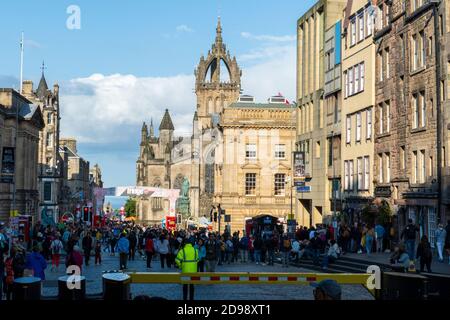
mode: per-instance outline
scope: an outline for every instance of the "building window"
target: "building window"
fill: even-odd
[[[357,176],[358,190],[362,190],[364,189],[363,178],[363,158],[358,158],[357,161]]]
[[[353,190],[353,160],[348,160],[344,162],[344,186],[346,191],[349,191]]]
[[[316,158],[320,158],[321,156],[321,148],[320,141],[317,141],[316,144]]]
[[[355,45],[356,43],[356,18],[354,17],[351,21],[351,46]]]
[[[159,197],[156,197],[152,198],[152,209],[155,210],[162,210],[163,208],[163,198]]]
[[[359,35],[359,41],[365,40],[364,39],[364,12],[361,12],[358,17],[358,21]]]
[[[348,70],[349,84],[349,96],[353,95],[354,93],[354,77],[353,68],[351,68]]]
[[[49,147],[53,145],[53,133],[49,132],[47,132],[46,139],[46,146]]]
[[[362,125],[361,118],[361,114],[359,111],[356,115],[356,142],[360,142],[361,140],[361,129]]]
[[[426,112],[425,93],[426,92],[422,91],[421,92],[413,94],[412,105],[412,112],[413,120],[412,125],[413,129],[416,129],[420,127],[425,127],[426,123]]]
[[[347,116],[346,121],[346,143],[349,144],[351,143],[351,116]]]
[[[330,168],[333,164],[333,147],[332,138],[328,138],[327,140],[328,146],[328,165]]]
[[[368,140],[372,138],[372,109],[368,109],[366,113],[367,118],[366,121],[366,139],[368,139]]]
[[[378,105],[379,113],[379,134],[383,134],[384,130],[384,126],[383,122],[384,118],[383,105],[382,103]]]
[[[431,156],[429,157],[428,166],[429,170],[428,171],[428,176],[431,177],[433,176],[433,157]]]
[[[278,159],[285,159],[286,154],[285,145],[284,145],[278,144],[280,145],[275,145],[275,158]]]
[[[413,0],[411,1],[412,5],[412,11],[414,11],[421,7],[423,3],[423,0]]]
[[[352,160],[350,161],[349,162],[349,190],[354,190],[354,179],[353,181],[354,173],[354,161]]]
[[[247,144],[246,147],[246,158],[249,159],[256,159],[257,155],[257,151],[256,144]]]
[[[386,78],[389,78],[390,76],[390,53],[389,48],[386,48],[385,51],[385,66],[386,74]]]
[[[387,101],[384,106],[385,108],[384,112],[386,125],[386,132],[389,133],[390,131],[390,103],[391,102]]]
[[[52,124],[52,115],[49,111],[49,113],[47,113],[47,124]]]
[[[400,168],[401,170],[405,170],[406,166],[406,159],[405,146],[401,146],[403,147],[400,147]]]
[[[52,200],[52,183],[50,182],[44,182],[44,193],[43,191],[44,197],[44,202],[51,202]]]
[[[354,80],[354,92],[355,94],[359,92],[360,92],[360,87],[359,89],[360,81],[360,72],[359,65],[358,65],[353,68],[354,70],[355,79]]]
[[[372,35],[373,31],[374,19],[374,10],[370,10],[370,12],[366,15],[367,19],[367,34],[368,36]]]
[[[248,173],[246,174],[245,187],[245,194],[248,195],[256,195],[256,174],[254,173]]]
[[[384,173],[383,162],[383,155],[381,154],[378,155],[379,169],[379,183],[383,183],[384,181],[384,176],[383,171]]]
[[[424,31],[422,31],[419,33],[420,41],[420,61],[421,67],[425,66],[426,64],[426,49],[425,42],[426,44],[426,39]]]
[[[385,155],[386,163],[386,183],[390,183],[390,166],[391,168],[390,161],[390,153],[388,153]]]
[[[359,65],[360,71],[360,86],[359,84],[360,91],[364,91],[365,84],[364,86],[365,78],[365,67],[364,62]]]
[[[413,154],[413,163],[414,173],[412,179],[413,179],[413,183],[418,183],[419,175],[419,166],[417,154],[417,151],[414,151]]]
[[[349,85],[348,72],[346,72],[348,71],[344,72],[345,90],[345,97],[346,99],[349,95]]]
[[[412,70],[414,71],[424,66],[425,66],[426,55],[425,46],[425,36],[424,31],[422,31],[418,33],[420,34],[416,34],[412,36],[412,48],[413,52],[412,57],[413,61],[412,62]]]
[[[365,156],[367,157],[364,157],[364,190],[369,190],[370,186],[370,160],[369,156]]]
[[[378,65],[379,75],[378,73],[378,78],[380,82],[383,81],[383,57],[382,52],[379,52],[377,55]]]
[[[425,150],[421,150],[420,153],[420,162],[419,171],[420,169],[419,183],[425,183],[426,165],[425,154]]]
[[[284,196],[285,194],[285,187],[286,183],[285,174],[275,174],[275,195],[280,196]]]

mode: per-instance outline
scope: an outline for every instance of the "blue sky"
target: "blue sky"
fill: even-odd
[[[220,9],[224,40],[232,55],[236,55],[243,72],[243,88],[246,93],[253,94],[260,100],[282,91],[289,99],[295,98],[295,42],[296,20],[316,1],[308,0],[259,1],[255,0],[238,1],[234,0],[149,1],[63,0],[21,0],[2,3],[2,18],[0,22],[0,35],[2,42],[0,65],[0,87],[18,87],[19,67],[19,42],[21,30],[25,32],[25,57],[24,78],[39,82],[42,59],[46,64],[46,77],[50,87],[56,81],[61,87],[62,134],[79,138],[79,154],[93,163],[100,163],[106,186],[135,184],[135,166],[142,123],[153,117],[156,127],[165,109],[169,108],[179,135],[188,134],[195,105],[193,71],[202,54],[206,55],[214,40],[217,17]],[[66,29],[67,7],[73,4],[81,8],[81,30]]]

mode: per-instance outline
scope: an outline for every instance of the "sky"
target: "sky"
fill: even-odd
[[[295,100],[296,44],[296,20],[316,2],[312,0],[221,0],[167,0],[161,1],[139,0],[118,1],[100,0],[21,0],[2,3],[2,12],[6,13],[0,21],[0,87],[19,88],[20,52],[19,45],[21,31],[25,34],[24,79],[33,80],[36,88],[41,76],[41,64],[45,62],[45,77],[50,88],[57,82],[60,86],[61,130],[63,137],[75,137],[78,141],[78,152],[80,156],[101,167],[106,187],[134,185],[142,124],[153,118],[156,129],[166,108],[170,111],[178,136],[189,135],[196,104],[194,90],[194,70],[202,54],[206,56],[215,38],[217,16],[221,17],[224,41],[243,71],[242,88],[245,94],[254,95],[259,103],[276,94],[282,93],[290,100]],[[77,26],[71,5],[75,5],[79,10],[79,28],[72,28]]]

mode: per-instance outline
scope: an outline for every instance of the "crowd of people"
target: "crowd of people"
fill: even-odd
[[[303,259],[311,259],[315,265],[327,270],[329,265],[347,253],[355,253],[371,255],[377,252],[388,252],[393,249],[390,259],[393,269],[399,271],[407,271],[411,266],[411,261],[420,260],[420,270],[431,272],[431,264],[433,257],[433,250],[428,238],[424,235],[416,246],[419,229],[411,220],[399,236],[403,240],[393,248],[389,240],[391,230],[387,231],[381,224],[367,225],[356,223],[351,227],[343,222],[337,230],[331,226],[321,225],[314,227],[298,227],[294,235],[289,235],[274,228],[273,232],[253,235],[238,232],[230,233],[209,232],[205,229],[170,231],[158,226],[143,226],[130,222],[109,221],[103,228],[88,228],[82,223],[61,223],[56,226],[43,226],[39,220],[33,227],[31,233],[31,243],[26,243],[20,238],[10,249],[4,225],[0,226],[0,283],[7,298],[11,297],[11,290],[14,279],[24,276],[25,271],[30,270],[33,275],[45,281],[45,270],[50,266],[50,272],[59,272],[61,263],[65,267],[77,266],[81,272],[93,262],[96,266],[102,264],[102,255],[118,256],[118,269],[127,270],[128,262],[137,259],[145,260],[147,269],[152,269],[153,263],[158,259],[161,269],[180,268],[180,251],[187,246],[193,246],[196,262],[196,272],[215,272],[216,266],[235,263],[253,263],[257,265],[274,265],[277,258],[284,267],[288,267],[290,262],[299,263]],[[450,222],[445,228],[440,224],[435,234],[438,259],[443,262],[446,253],[450,256]]]

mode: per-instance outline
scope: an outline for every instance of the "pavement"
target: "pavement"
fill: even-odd
[[[361,260],[369,262],[373,262],[375,264],[381,264],[390,265],[390,259],[391,253],[373,253],[369,256],[366,254],[346,253],[344,257]],[[433,273],[450,274],[450,268],[449,259],[446,255],[444,262],[439,262],[438,258],[434,256],[432,262],[431,269]],[[420,262],[416,259],[416,269],[420,271]],[[425,266],[425,273],[427,270]]]
[[[281,285],[198,285],[195,289],[195,300],[313,300],[313,288],[309,286]],[[92,258],[90,267],[83,267],[83,274],[86,278],[86,293],[89,295],[102,294],[102,276],[104,271],[117,270],[119,266],[118,256],[112,257],[105,253],[103,257],[103,265],[94,267]],[[171,300],[182,300],[182,286],[177,284],[131,284],[131,292],[133,296],[145,294],[145,295],[162,297]],[[310,272],[309,270],[292,266],[284,268],[280,265],[271,266],[257,265],[253,263],[235,263],[235,264],[216,266],[216,272],[256,272],[287,273]],[[43,284],[42,295],[46,297],[56,297],[58,293],[58,277],[65,275],[65,266],[60,266],[58,271],[52,271],[50,264],[46,271],[46,280]],[[372,295],[360,285],[342,285],[343,300],[373,300]],[[137,256],[135,261],[128,262],[129,271],[152,272],[178,272],[178,268],[161,269],[159,260],[152,263],[152,269],[147,269],[145,260]]]

